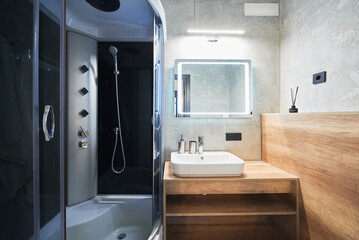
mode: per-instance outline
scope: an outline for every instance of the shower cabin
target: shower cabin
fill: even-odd
[[[163,55],[162,48],[166,37],[164,12],[160,0],[121,0],[115,12],[100,5],[107,1],[75,0],[6,0],[0,2],[0,51],[0,108],[1,112],[0,129],[0,239],[95,239],[127,239],[132,240],[161,239],[162,182],[163,166],[161,134]],[[116,55],[119,74],[115,71],[115,57],[109,50],[110,45],[118,50]],[[121,130],[121,139],[116,140],[116,128]]]
[[[100,224],[105,225],[114,224],[102,216],[119,210],[118,218],[130,219],[134,215],[138,216],[125,228],[122,223],[108,231],[109,239],[123,238],[130,239],[144,239],[152,232],[152,224],[158,226],[161,218],[161,197],[163,164],[161,158],[161,117],[162,67],[163,25],[161,17],[157,15],[148,0],[122,1],[118,10],[105,9],[104,11],[97,9],[108,7],[89,3],[97,1],[87,1],[67,0],[67,142],[67,239],[99,239],[107,236],[101,229],[85,234],[81,234],[85,228]],[[88,216],[78,217],[88,208],[100,208],[101,215],[89,211]],[[135,209],[126,214],[126,207]]]

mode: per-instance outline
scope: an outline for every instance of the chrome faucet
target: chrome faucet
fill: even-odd
[[[199,144],[198,148],[198,152],[199,154],[203,154],[204,148],[203,150],[204,142],[204,138],[203,136],[199,136],[198,139],[198,146]]]

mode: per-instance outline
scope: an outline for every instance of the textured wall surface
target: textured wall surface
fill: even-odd
[[[359,0],[340,0],[336,1],[330,0],[311,1],[303,0],[281,0],[281,44],[280,48],[281,54],[281,72],[281,112],[287,112],[291,104],[289,89],[299,86],[297,105],[300,112],[359,111]],[[312,85],[312,74],[327,70],[327,83]]]
[[[177,150],[177,142],[182,132],[186,140],[197,140],[198,136],[205,136],[205,150],[225,150],[231,152],[244,159],[261,159],[260,113],[267,112],[278,112],[280,100],[279,69],[279,17],[244,17],[244,0],[183,0],[179,1],[171,0],[161,0],[166,13],[168,30],[168,40],[165,47],[166,61],[166,78],[164,82],[164,123],[163,127],[164,137],[165,159],[169,159],[170,152]],[[174,63],[176,59],[248,59],[252,60],[254,88],[253,119],[214,119],[174,118]],[[189,35],[186,30],[190,28],[215,29],[242,29],[246,31],[245,35],[239,36],[221,36],[218,42],[214,43],[208,42],[206,36]],[[243,132],[242,141],[237,142],[225,142],[225,132]],[[256,2],[276,2],[260,0]]]

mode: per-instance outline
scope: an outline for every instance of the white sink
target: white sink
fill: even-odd
[[[202,154],[191,154],[187,153],[183,154],[179,154],[178,152],[171,152],[171,161],[172,169],[175,175],[179,177],[220,177],[239,176],[243,173],[244,167],[244,161],[232,154],[227,152],[205,152]]]

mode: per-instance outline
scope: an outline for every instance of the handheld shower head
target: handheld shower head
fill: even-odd
[[[115,70],[114,73],[116,75],[120,74],[119,73],[117,63],[117,55],[118,51],[116,47],[112,46],[110,46],[109,49],[109,51],[112,55],[114,59]]]
[[[117,55],[118,51],[116,47],[112,46],[109,47],[109,52],[113,55],[114,59]]]

